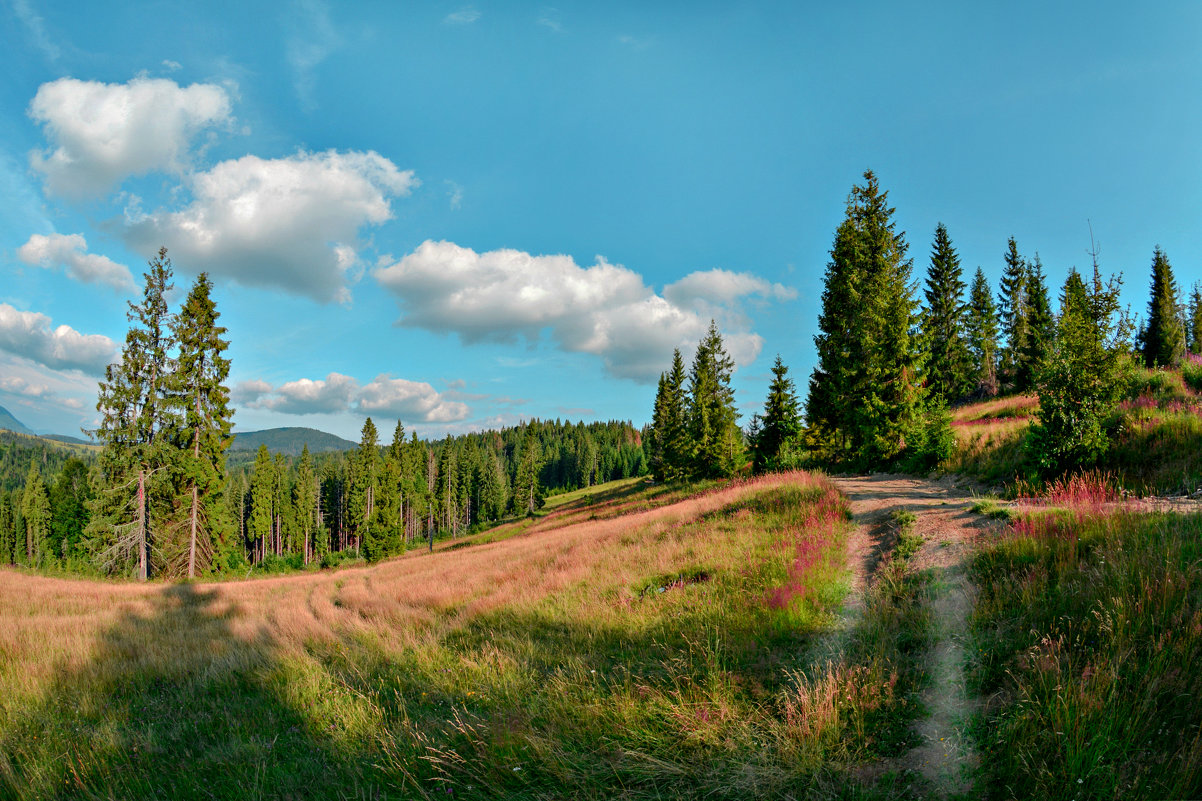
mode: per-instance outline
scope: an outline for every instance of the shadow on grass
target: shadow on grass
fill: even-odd
[[[92,660],[81,666],[63,667],[40,702],[20,709],[0,724],[0,797],[18,799],[389,798],[372,780],[367,754],[348,749],[281,695],[283,680],[270,638],[262,631],[248,639],[237,635],[231,625],[240,611],[217,604],[217,593],[179,584],[154,595],[150,614],[127,612],[102,637]]]

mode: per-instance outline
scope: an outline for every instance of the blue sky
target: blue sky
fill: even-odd
[[[921,280],[937,222],[946,223],[968,277],[980,265],[996,288],[1009,235],[1029,258],[1038,252],[1055,288],[1072,266],[1087,267],[1091,223],[1105,270],[1123,273],[1133,312],[1145,309],[1153,246],[1164,247],[1184,288],[1202,277],[1202,5],[1191,1],[1140,8],[1118,3],[578,3],[156,3],[90,4],[0,0],[0,40],[7,55],[0,107],[0,403],[38,431],[73,433],[95,421],[95,380],[125,335],[125,301],[136,295],[147,257],[168,246],[181,292],[207,269],[229,334],[237,429],[311,425],[355,440],[367,414],[387,431],[397,418],[424,436],[511,424],[530,417],[648,420],[657,377],[677,345],[687,352],[715,317],[738,364],[734,383],[745,420],[762,404],[772,359],[779,352],[805,395],[825,263],[850,187],[871,167],[888,190]]]

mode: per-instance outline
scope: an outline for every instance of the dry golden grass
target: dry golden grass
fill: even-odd
[[[952,418],[954,423],[964,424],[979,421],[988,421],[999,418],[1008,418],[1027,419],[1037,411],[1039,401],[1036,395],[1016,395],[987,400],[958,407],[952,410]]]
[[[805,474],[787,474],[732,485],[671,505],[608,519],[565,524],[560,519],[542,520],[515,537],[432,553],[416,551],[377,565],[329,572],[192,586],[207,599],[208,614],[219,618],[236,639],[227,650],[254,649],[266,638],[278,652],[302,653],[312,642],[368,633],[391,651],[429,642],[478,615],[505,606],[529,606],[573,586],[586,605],[601,610],[616,604],[616,593],[651,572],[670,573],[705,558],[696,538],[686,540],[662,536],[673,528],[772,487],[817,481]],[[156,617],[165,585],[102,582],[45,577],[4,569],[0,579],[0,686],[21,694],[39,691],[53,673],[94,660],[99,637],[125,619]],[[138,660],[169,662],[174,648],[187,647],[187,637],[164,632]],[[616,548],[621,538],[635,539]]]

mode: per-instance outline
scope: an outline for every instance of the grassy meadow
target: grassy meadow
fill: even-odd
[[[850,633],[835,633],[846,588],[847,503],[832,485],[819,476],[798,472],[696,492],[633,482],[602,487],[591,498],[560,496],[545,516],[368,567],[221,584],[136,585],[71,580],[5,571],[0,577],[0,796],[17,799],[222,798],[467,798],[873,797],[894,791],[860,784],[856,766],[896,751],[916,710],[908,691],[921,681],[905,661],[917,638],[898,635],[907,625],[905,590],[870,608]],[[831,648],[833,637],[850,638],[852,648]]]
[[[1094,478],[1059,482],[1037,499],[1022,499],[1015,524],[975,556],[971,573],[979,591],[973,618],[974,646],[970,673],[974,691],[987,700],[978,731],[982,755],[981,796],[991,798],[1157,799],[1202,797],[1202,566],[1202,514],[1135,513],[1111,484]]]

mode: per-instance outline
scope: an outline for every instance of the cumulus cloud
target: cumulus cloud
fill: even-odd
[[[127,212],[126,241],[141,251],[151,255],[162,242],[170,242],[173,261],[187,271],[222,275],[247,286],[276,287],[323,302],[350,300],[348,285],[354,280],[358,257],[358,232],[363,226],[381,223],[393,217],[389,198],[407,195],[418,183],[412,172],[399,170],[391,161],[374,152],[301,152],[288,158],[264,159],[252,155],[216,164],[212,169],[188,176],[193,201],[180,211]]]
[[[65,235],[59,234],[43,235],[35,234],[17,250],[17,256],[24,263],[50,269],[64,268],[69,277],[81,282],[105,284],[119,291],[128,291],[136,288],[129,268],[100,255],[88,253],[86,239],[80,234]]]
[[[46,383],[32,383],[20,376],[5,376],[0,378],[0,390],[17,395],[34,398],[46,398],[53,397],[54,392]]]
[[[95,375],[102,374],[106,365],[116,359],[116,344],[104,335],[85,335],[64,324],[51,329],[51,318],[42,313],[21,311],[8,304],[0,303],[0,349],[54,369],[76,369]]]
[[[352,377],[332,372],[324,379],[301,379],[284,383],[277,388],[262,380],[245,381],[235,386],[231,393],[232,399],[248,407],[298,415],[332,413],[355,411],[368,415],[383,415],[413,422],[437,423],[458,421],[467,417],[471,411],[467,405],[438,392],[428,383],[395,378],[388,374],[381,374],[363,387]]]
[[[633,271],[598,258],[597,263],[584,269],[564,255],[538,256],[510,249],[479,253],[450,242],[427,241],[399,261],[379,267],[373,274],[378,282],[396,295],[401,309],[399,324],[444,333],[456,332],[465,343],[484,341],[512,342],[520,337],[534,343],[546,329],[561,350],[599,355],[608,374],[650,383],[664,368],[673,348],[689,349],[702,337],[712,317],[721,324],[729,353],[740,365],[754,360],[762,346],[762,337],[752,332],[739,300],[753,294],[775,299],[791,297],[791,290],[747,274],[715,270],[688,275],[658,295]]]
[[[32,167],[44,175],[49,192],[75,198],[99,196],[127,177],[160,170],[180,173],[188,166],[191,140],[203,129],[231,122],[229,96],[221,86],[197,83],[183,88],[171,80],[139,77],[121,85],[65,78],[41,85],[29,108],[29,115],[42,126],[51,147],[31,154]]]
[[[469,407],[464,403],[447,399],[427,383],[394,378],[387,374],[381,374],[361,390],[358,396],[358,411],[369,414],[380,413],[406,420],[414,420],[424,422],[451,422],[461,420],[469,415]]]

